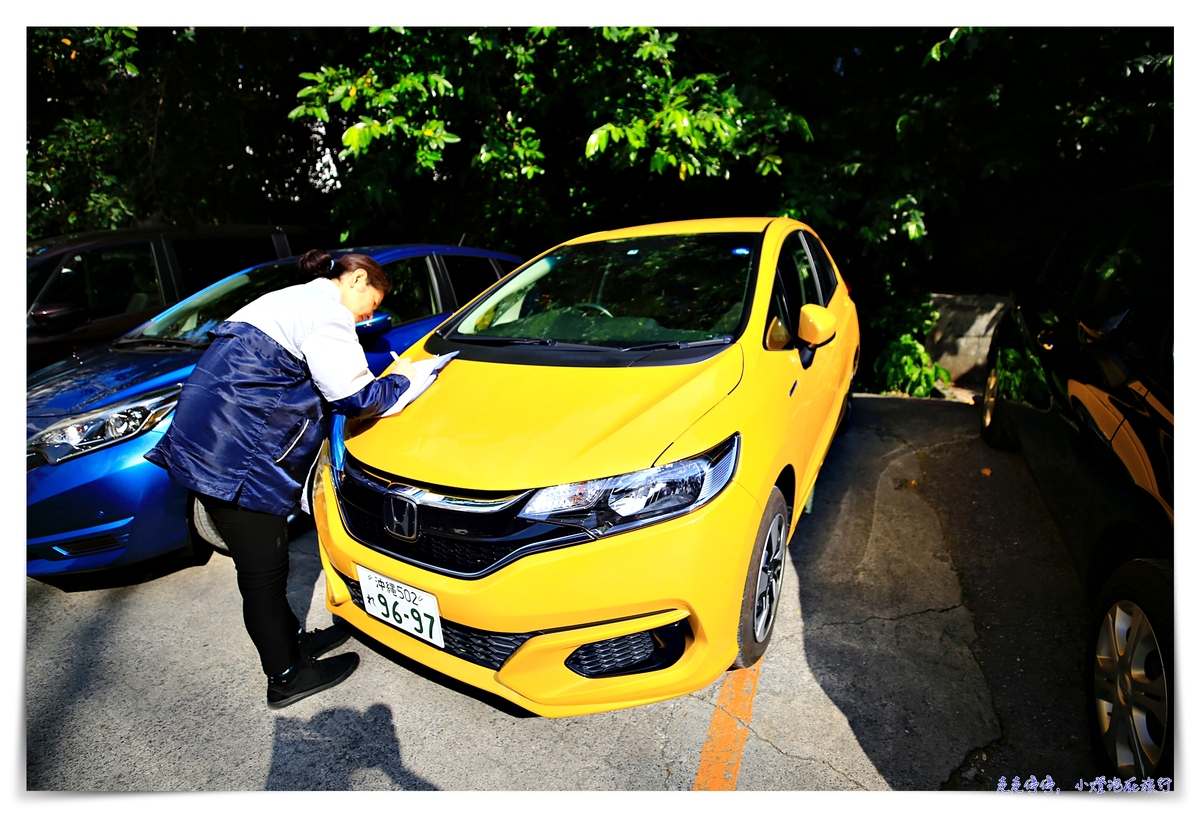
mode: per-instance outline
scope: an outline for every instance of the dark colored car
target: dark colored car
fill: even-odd
[[[266,260],[285,258],[308,249],[316,238],[295,227],[230,225],[194,228],[135,228],[66,235],[27,244],[27,374],[66,358],[77,351],[99,345],[133,329],[172,304],[232,272]]]
[[[115,567],[178,551],[184,559],[205,560],[212,546],[222,547],[184,488],[168,479],[167,472],[142,458],[169,427],[181,387],[210,341],[208,330],[263,293],[301,282],[295,257],[258,265],[212,284],[107,345],[43,369],[27,379],[27,576],[75,573]],[[443,319],[522,262],[517,256],[463,247],[428,245],[395,245],[332,251],[335,257],[354,250],[377,259],[394,286],[372,318],[356,325],[371,371],[377,375],[392,362],[391,351],[403,351],[438,325]]]
[[[1173,490],[1173,186],[1164,182],[1125,190],[1082,213],[1063,235],[1037,281],[1014,292],[1014,308],[997,327],[991,345],[981,417],[982,437],[995,447],[1020,449],[1067,542],[1093,605],[1085,665],[1088,714],[1099,758],[1124,778],[1171,774],[1179,690],[1174,661],[1173,565],[1174,555]]]

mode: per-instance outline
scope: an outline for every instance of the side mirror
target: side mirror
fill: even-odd
[[[774,351],[778,351],[783,349],[790,343],[792,336],[778,317],[773,317],[768,326],[765,341],[766,349]]]
[[[391,315],[386,313],[376,313],[370,318],[364,321],[358,322],[354,327],[359,338],[369,337],[380,334],[392,328]]]
[[[816,348],[832,340],[836,333],[837,316],[826,308],[815,304],[807,304],[802,307],[799,321],[798,334],[801,341],[811,348]]]
[[[69,303],[52,303],[40,305],[30,313],[30,319],[35,327],[48,330],[59,331],[64,331],[75,328],[85,323],[87,318],[86,310],[77,304]]]

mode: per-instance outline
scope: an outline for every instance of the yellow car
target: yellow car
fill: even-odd
[[[731,218],[656,224],[588,235],[557,246],[512,272],[408,350],[412,361],[457,352],[426,392],[395,416],[335,426],[317,467],[311,498],[325,574],[328,610],[366,634],[420,663],[545,716],[577,715],[645,704],[700,690],[730,668],[751,666],[767,649],[778,605],[786,547],[835,433],[849,409],[849,386],[859,358],[859,324],[850,292],[814,231],[786,218]]]

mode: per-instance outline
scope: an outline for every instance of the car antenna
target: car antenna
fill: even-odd
[[[465,231],[460,238],[460,241],[458,242],[458,246],[462,246],[465,239]]]

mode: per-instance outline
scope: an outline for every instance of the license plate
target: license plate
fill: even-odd
[[[406,632],[441,648],[445,647],[441,629],[439,610],[436,596],[359,566],[358,572],[365,608],[369,614]]]

